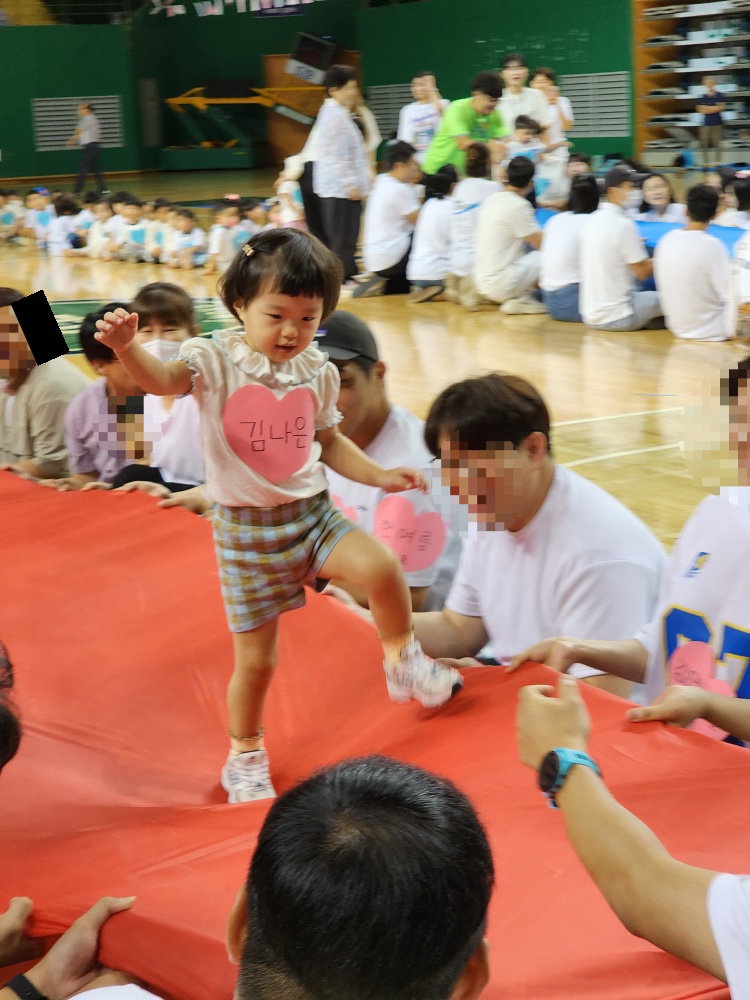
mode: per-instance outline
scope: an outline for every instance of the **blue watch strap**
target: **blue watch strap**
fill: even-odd
[[[590,767],[601,778],[601,770],[597,764],[590,755],[581,751],[558,747],[553,752],[558,757],[558,771],[556,779],[551,789],[544,793],[550,806],[555,809],[559,808],[556,802],[556,795],[562,787],[570,771],[574,766],[579,765]]]

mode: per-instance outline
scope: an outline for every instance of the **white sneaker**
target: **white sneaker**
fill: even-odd
[[[257,750],[234,755],[230,753],[221,775],[221,783],[228,795],[228,803],[240,803],[276,797],[276,793],[270,777],[268,755],[265,750]]]
[[[390,699],[397,702],[406,702],[413,698],[417,699],[424,707],[433,708],[442,705],[460,690],[464,682],[462,677],[457,670],[442,665],[425,654],[419,642],[416,640],[402,650],[400,663],[394,666],[384,663]]]
[[[505,314],[511,315],[526,314],[538,314],[547,313],[548,311],[545,305],[527,294],[520,297],[506,300],[500,307],[500,311]]]

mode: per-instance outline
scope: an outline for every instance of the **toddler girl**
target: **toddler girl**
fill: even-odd
[[[336,257],[315,238],[294,229],[274,229],[256,235],[242,247],[219,283],[223,302],[242,324],[242,330],[215,331],[211,340],[192,338],[182,346],[178,360],[164,364],[137,344],[138,315],[121,309],[105,315],[96,337],[115,351],[123,365],[145,392],[160,395],[194,394],[200,410],[208,495],[214,502],[212,525],[226,613],[234,641],[235,665],[228,692],[230,751],[221,779],[232,803],[275,796],[263,740],[263,706],[276,664],[278,616],[305,604],[303,584],[317,577],[345,580],[365,591],[383,643],[388,693],[396,702],[415,698],[429,708],[446,702],[464,683],[458,672],[428,658],[414,639],[409,592],[398,559],[377,540],[354,527],[330,502],[322,462],[347,478],[391,492],[427,487],[421,475],[410,468],[383,470],[338,431],[339,371],[312,342],[322,320],[335,309],[340,291],[341,268]]]

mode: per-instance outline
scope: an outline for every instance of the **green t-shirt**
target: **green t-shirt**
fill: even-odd
[[[478,115],[474,109],[471,97],[452,102],[444,112],[440,126],[429,147],[422,168],[425,173],[433,173],[446,164],[453,164],[461,174],[465,171],[466,153],[459,149],[455,141],[457,136],[467,136],[473,141],[489,142],[492,138],[499,138],[506,133],[500,113],[495,109],[488,115]]]

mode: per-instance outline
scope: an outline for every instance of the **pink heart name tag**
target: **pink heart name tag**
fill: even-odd
[[[282,483],[304,467],[308,461],[315,434],[315,400],[311,391],[303,388],[292,389],[278,400],[271,390],[262,385],[247,385],[236,390],[226,402],[222,416],[223,430],[230,447],[248,467],[274,484]]]
[[[735,693],[729,684],[715,676],[716,663],[712,647],[704,642],[692,641],[679,646],[673,652],[668,662],[668,671],[671,684],[698,687],[708,691],[734,697]],[[729,733],[703,719],[697,719],[688,728],[717,740],[724,740]]]
[[[412,502],[407,496],[389,495],[380,502],[376,511],[374,535],[392,550],[399,558],[405,572],[415,572],[432,566],[439,558],[444,548],[447,532],[446,527],[440,515],[433,511],[416,513]]]
[[[344,516],[355,524],[359,522],[359,517],[357,509],[353,506],[348,506],[340,496],[336,495],[331,495],[331,501],[341,512]]]

